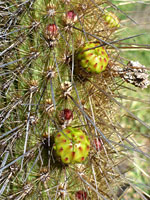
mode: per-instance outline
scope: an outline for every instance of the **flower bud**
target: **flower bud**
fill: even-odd
[[[85,191],[81,190],[77,192],[76,192],[75,196],[77,200],[87,200],[87,193]]]
[[[105,13],[103,17],[106,22],[110,28],[119,28],[120,27],[120,23],[116,15],[113,13],[106,11],[105,12]]]
[[[78,51],[77,58],[79,66],[81,66],[86,72],[97,73],[97,74],[100,73],[105,70],[108,64],[109,58],[107,53],[104,47],[96,47],[100,45],[99,43],[89,42],[87,43],[86,43],[81,47],[80,47]]]
[[[77,20],[77,16],[74,11],[70,10],[72,11],[68,11],[66,14],[66,23],[69,24],[75,23]]]
[[[58,121],[59,119],[60,124],[67,126],[68,125],[72,122],[73,116],[73,112],[69,109],[63,109],[65,110],[61,110],[58,116]]]
[[[58,34],[58,29],[56,25],[54,24],[49,24],[46,28],[45,33],[45,37],[49,40],[56,40],[59,33]]]
[[[73,118],[73,114],[71,110],[69,109],[65,109],[61,111],[61,115],[63,119],[64,117],[64,120],[69,120]]]
[[[66,164],[70,164],[79,163],[83,162],[86,158],[87,157],[90,150],[90,141],[86,134],[81,130],[77,128],[69,127],[68,127],[59,132],[55,135],[55,141],[54,150],[56,151],[56,155],[60,157],[62,162]]]

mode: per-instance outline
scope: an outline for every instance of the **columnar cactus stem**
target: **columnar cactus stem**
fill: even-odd
[[[122,83],[123,80],[133,85],[143,88],[147,87],[149,83],[146,68],[135,62],[125,63],[118,51],[120,47],[119,42],[114,42],[117,36],[113,34],[119,26],[120,22],[116,16],[108,11],[106,5],[110,7],[110,1],[104,0],[60,0],[56,1],[42,0],[1,0],[1,7],[1,41],[0,86],[0,126],[1,130],[0,137],[0,193],[1,199],[9,199],[14,200],[29,199],[89,200],[117,199],[117,189],[122,184],[129,184],[138,190],[136,185],[122,174],[120,163],[126,159],[128,164],[133,157],[130,152],[145,154],[133,142],[128,135],[134,135],[129,128],[122,127],[119,120],[124,116],[130,116],[130,121],[141,124],[148,130],[149,126],[137,117],[120,102],[125,96],[120,92],[124,89]],[[133,69],[138,64],[141,69]],[[128,113],[122,114],[123,109]]]

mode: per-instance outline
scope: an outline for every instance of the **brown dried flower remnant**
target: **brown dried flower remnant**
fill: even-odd
[[[118,71],[120,72],[118,72],[121,77],[127,82],[134,85],[134,86],[144,89],[145,87],[146,89],[149,84],[150,86],[150,81],[148,79],[149,75],[147,71],[145,66],[141,64],[137,61],[129,61],[128,65],[124,68],[120,70]]]

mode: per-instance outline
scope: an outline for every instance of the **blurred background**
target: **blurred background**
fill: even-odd
[[[121,33],[118,32],[117,35],[121,34],[120,35],[120,38],[141,34],[143,34],[132,39],[129,39],[122,42],[123,44],[121,50],[121,54],[123,58],[127,58],[127,60],[139,61],[143,65],[147,67],[148,72],[150,72],[150,0],[144,0],[140,1],[136,0],[114,0],[110,2],[115,4],[118,8],[118,11],[114,5],[114,11],[121,20],[124,27]],[[142,198],[137,194],[141,192],[144,195],[145,199],[150,200],[150,160],[145,158],[144,156],[140,156],[135,152],[134,154],[133,163],[135,167],[131,169],[127,172],[128,179],[133,179],[134,184],[137,184],[139,191],[135,191],[129,187],[126,190],[124,194],[121,198],[121,200],[139,200]],[[149,125],[150,125],[150,87],[141,91],[135,88],[135,92],[131,87],[132,92],[129,90],[124,92],[124,98],[122,98],[121,103],[124,105],[143,121]],[[135,135],[136,138],[132,138],[135,143],[134,139],[136,140],[136,145],[138,145],[142,150],[150,155],[150,131],[145,127],[140,124],[135,120],[130,119],[125,113],[126,112],[122,111],[122,117],[120,120],[121,125],[124,127],[126,126],[130,133],[130,130],[134,130]],[[135,48],[128,48],[128,44],[135,44]],[[125,85],[128,87],[128,84]]]

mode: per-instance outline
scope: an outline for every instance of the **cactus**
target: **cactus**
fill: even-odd
[[[0,69],[0,88],[1,92],[0,115],[0,126],[1,130],[0,141],[0,191],[1,199],[29,199],[65,199],[119,199],[118,190],[126,184],[134,186],[133,182],[120,170],[122,161],[127,160],[136,152],[146,155],[129,137],[131,130],[126,129],[118,123],[122,116],[121,109],[125,110],[132,119],[148,129],[149,127],[122,104],[118,99],[122,97],[120,90],[123,89],[122,80],[137,86],[135,77],[134,84],[128,80],[130,76],[126,76],[121,72],[134,72],[124,67],[125,63],[121,63],[115,34],[118,27],[117,18],[110,14],[105,18],[107,11],[106,5],[110,5],[110,1],[104,0],[87,1],[79,0],[75,1],[69,0],[51,1],[43,0],[19,1],[12,0],[2,2],[2,12],[1,33],[2,45]],[[86,79],[81,78],[80,74],[85,75]],[[144,86],[148,85],[148,81],[144,81]],[[146,71],[142,69],[142,76]],[[128,86],[123,88],[128,91]],[[106,21],[109,26],[106,28]]]

